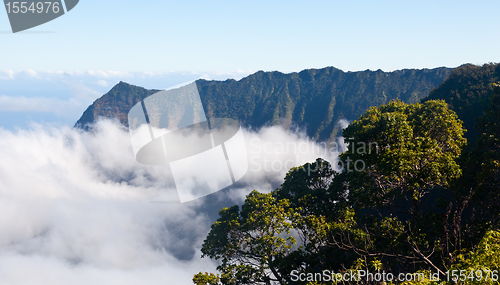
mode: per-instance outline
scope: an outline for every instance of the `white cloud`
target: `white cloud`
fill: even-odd
[[[248,157],[249,169],[247,173],[239,183],[240,187],[224,193],[225,197],[218,197],[221,199],[227,198],[237,203],[242,203],[249,192],[256,189],[262,192],[269,192],[281,185],[286,174],[291,168],[313,162],[319,157],[329,161],[334,169],[339,170],[338,163],[338,155],[346,149],[342,138],[329,142],[316,142],[307,137],[304,130],[300,130],[296,129],[286,130],[279,126],[263,127],[258,131],[253,131],[245,130],[244,134]]]
[[[213,270],[214,265],[208,260],[197,260],[185,262],[174,260],[165,260],[164,263],[148,267],[145,266],[127,270],[112,268],[103,268],[87,265],[83,265],[75,266],[52,257],[36,255],[22,255],[9,252],[3,252],[0,256],[0,269],[1,283],[10,285],[27,284],[35,284],[64,285],[68,284],[77,285],[86,285],[90,284],[101,285],[115,284],[128,285],[146,284],[149,285],[180,284],[185,285],[192,284],[190,280],[194,274],[200,271],[204,272]],[[192,268],[196,268],[199,271],[192,273]]]
[[[37,70],[25,69],[27,70],[18,71],[8,70],[0,71],[0,79],[13,79],[18,77],[22,77],[30,79],[44,79],[48,80],[65,76],[80,78],[90,77],[92,78],[125,80],[133,78],[169,77],[176,76],[190,76],[188,75],[207,76],[217,78],[241,78],[242,76],[246,76],[254,72],[251,70],[240,70],[240,69],[232,71],[204,71],[196,72],[198,71],[184,72],[155,72],[149,71],[133,72],[114,70],[84,70],[86,71],[78,70],[69,71],[53,70]]]
[[[21,72],[23,73],[30,78],[36,79],[40,79],[40,77],[39,77],[37,72],[33,70],[29,69],[28,69]]]
[[[133,73],[128,72],[124,71],[102,70],[88,70],[83,74],[86,74],[94,77],[105,78],[128,78],[133,77]]]
[[[82,102],[74,99],[63,100],[55,98],[45,98],[43,97],[27,98],[23,96],[10,96],[0,95],[0,111],[21,112],[40,112],[51,113],[65,117],[73,117],[76,110],[80,111],[82,108]]]
[[[96,81],[96,84],[102,87],[108,87],[109,85],[109,83],[105,80],[101,80],[103,79]]]
[[[207,259],[201,259],[199,250],[212,222],[208,217],[207,207],[214,214],[221,208],[211,208],[241,203],[250,190],[270,191],[281,184],[288,168],[322,156],[332,161],[336,160],[337,153],[309,140],[304,133],[286,131],[279,127],[264,128],[257,132],[248,130],[244,133],[250,161],[249,172],[233,189],[219,192],[210,197],[183,204],[178,203],[177,192],[166,167],[141,165],[135,161],[129,134],[114,121],[102,121],[97,124],[95,132],[88,133],[67,127],[55,128],[33,125],[30,130],[9,131],[0,129],[0,275],[2,284],[48,284],[52,285],[83,284],[190,284],[192,275],[200,271],[215,272],[216,263]],[[169,203],[151,203],[155,201],[172,201]],[[204,205],[204,200],[217,203]],[[42,100],[39,105],[48,104]]]
[[[14,79],[15,72],[11,70],[3,70],[5,71],[0,71],[0,80],[9,80]]]
[[[187,284],[194,273],[202,270],[215,271],[215,265],[209,260],[200,260],[196,249],[208,231],[210,224],[205,215],[196,211],[197,204],[155,204],[150,202],[160,195],[176,194],[163,167],[144,166],[136,163],[131,149],[128,134],[111,122],[100,122],[96,133],[85,133],[69,128],[56,129],[34,125],[31,131],[22,130],[15,132],[0,130],[0,272],[2,283],[8,280],[9,284],[69,284],[110,284],[116,284],[123,280],[136,285],[143,277],[147,284],[161,284],[167,281],[171,284]],[[194,254],[198,257],[190,261]]]
[[[79,80],[66,80],[64,82],[73,96],[74,97],[80,101],[84,101],[87,105],[94,100],[98,98],[103,95],[102,93],[94,89],[83,82]],[[107,86],[102,86],[98,84],[96,84],[102,87],[106,87]],[[83,113],[83,109],[81,112]]]

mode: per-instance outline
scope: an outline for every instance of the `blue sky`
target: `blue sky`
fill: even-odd
[[[12,34],[6,12],[0,12],[0,126],[12,128],[15,124],[25,126],[31,121],[73,124],[87,106],[121,80],[148,88],[164,88],[201,77],[216,79],[239,78],[259,70],[290,72],[332,66],[348,71],[381,69],[385,71],[407,68],[455,67],[465,63],[481,64],[500,61],[498,29],[499,1],[306,1],[153,1],[82,0],[69,14],[22,33]],[[34,111],[37,104],[54,107]],[[67,112],[57,111],[64,105]]]
[[[468,62],[477,64],[500,61],[498,29],[499,1],[296,1],[126,1],[108,0],[104,1],[81,0],[79,4],[66,15],[23,34],[11,34],[6,12],[0,12],[0,27],[2,43],[0,59],[3,68],[18,71],[26,69],[41,70],[85,70],[89,69],[139,71],[205,71],[262,70],[298,71],[306,68],[332,66],[347,70],[381,69],[387,71],[396,69],[447,66],[453,67]]]

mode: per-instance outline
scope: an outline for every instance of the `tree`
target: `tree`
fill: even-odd
[[[471,159],[475,161],[474,165],[477,169],[471,169],[471,174],[477,174],[474,180],[477,185],[477,190],[475,194],[476,201],[480,201],[484,209],[487,209],[487,214],[498,222],[500,213],[498,206],[500,202],[500,111],[500,84],[494,84],[494,92],[491,97],[491,103],[489,108],[485,110],[484,115],[477,120],[476,127],[480,133],[478,139],[475,152]]]
[[[454,193],[448,189],[462,173],[458,161],[465,141],[461,122],[443,101],[429,101],[423,104],[409,105],[396,100],[386,105],[370,109],[344,131],[345,140],[348,144],[348,150],[341,155],[339,164],[345,168],[339,173],[335,172],[329,163],[321,159],[289,170],[281,187],[269,194],[264,194],[254,191],[250,193],[241,209],[237,206],[221,209],[220,217],[213,225],[202,247],[203,256],[220,260],[221,284],[289,284],[292,269],[307,273],[328,269],[339,272],[351,269],[369,268],[397,272],[410,272],[430,270],[444,272],[456,258],[457,249],[449,245],[449,224],[460,219],[466,203],[455,199]],[[199,279],[208,284],[212,280]]]
[[[334,246],[354,250],[364,258],[380,258],[386,265],[398,270],[409,270],[423,264],[443,273],[443,258],[452,251],[444,251],[443,238],[444,232],[443,223],[446,218],[446,208],[453,199],[446,187],[461,175],[461,169],[457,160],[466,141],[463,137],[464,132],[461,122],[453,111],[449,110],[444,101],[428,101],[423,104],[406,104],[399,101],[393,101],[386,105],[371,108],[362,116],[346,128],[343,133],[349,149],[341,155],[340,165],[344,166],[345,170],[335,183],[336,190],[348,194],[349,206],[355,211],[356,223],[364,234],[358,234],[359,243],[354,242],[350,232],[338,232],[332,237]]]
[[[466,154],[462,160],[464,175],[456,185],[458,195],[466,196],[470,196],[470,206],[466,213],[470,217],[464,227],[466,230],[463,235],[467,248],[472,249],[489,230],[499,230],[500,210],[498,206],[500,202],[500,92],[500,84],[492,84],[493,93],[490,97],[490,103],[485,108],[483,115],[476,119],[476,128],[479,133],[476,143],[468,147]]]
[[[272,192],[277,202],[285,198],[289,203],[288,207],[297,214],[293,224],[296,235],[299,239],[299,247],[287,257],[286,272],[297,270],[304,272],[317,272],[324,269],[331,270],[344,269],[355,261],[357,257],[352,253],[329,245],[328,236],[335,227],[342,227],[346,224],[341,225],[337,223],[350,214],[346,206],[346,194],[332,190],[332,183],[339,174],[333,170],[331,164],[323,159],[319,158],[314,162],[305,164],[299,167],[292,168],[286,175],[281,187]]]
[[[466,254],[459,256],[459,263],[454,266],[451,270],[464,270],[461,272],[466,272],[466,276],[461,276],[457,273],[459,279],[463,279],[459,281],[468,281],[467,284],[498,284],[500,279],[499,275],[500,265],[500,232],[491,230],[486,233],[474,250],[471,251]]]
[[[196,285],[219,285],[220,283],[220,277],[218,274],[216,275],[212,273],[204,272],[206,273],[198,272],[200,273],[194,275],[193,279],[193,283]]]
[[[296,216],[292,209],[287,209],[288,201],[284,199],[276,202],[271,194],[264,194],[253,190],[247,197],[240,211],[237,205],[223,209],[219,212],[220,218],[212,225],[211,230],[203,244],[202,249],[203,255],[223,262],[217,268],[221,273],[221,281],[225,284],[270,284],[275,281],[285,285],[287,277],[283,275],[290,273],[280,271],[281,263],[291,251],[297,241],[289,234],[292,227],[292,222]]]
[[[278,200],[287,199],[290,203],[289,207],[298,211],[302,216],[313,215],[317,216],[330,214],[334,207],[333,207],[335,200],[330,195],[328,189],[334,177],[337,173],[332,169],[330,163],[320,158],[318,158],[314,163],[307,163],[299,167],[292,168],[286,175],[283,183],[280,188],[273,192],[274,197]]]

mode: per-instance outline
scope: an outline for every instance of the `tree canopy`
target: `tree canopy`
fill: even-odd
[[[480,135],[474,151],[463,152],[466,142],[462,122],[443,100],[430,100],[423,103],[407,104],[397,100],[370,109],[342,132],[348,149],[339,156],[340,172],[335,171],[330,163],[320,158],[314,162],[293,168],[288,172],[281,187],[269,194],[252,191],[241,208],[237,206],[222,209],[203,245],[202,251],[204,256],[220,260],[220,284],[291,284],[291,272],[316,273],[326,269],[335,272],[345,272],[351,269],[383,270],[387,272],[437,272],[443,278],[450,269],[477,268],[482,265],[492,270],[499,266],[496,262],[499,246],[497,218],[500,211],[493,205],[498,201],[500,148],[498,135],[500,131],[500,89],[496,89],[489,108],[477,122]],[[481,170],[473,173],[466,171],[473,165]],[[478,184],[464,183],[464,180],[474,180]],[[198,278],[212,275],[199,273]],[[485,213],[497,215],[488,219]],[[493,255],[492,263],[484,264]]]

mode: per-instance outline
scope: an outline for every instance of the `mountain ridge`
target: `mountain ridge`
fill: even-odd
[[[115,117],[128,128],[128,111],[137,103],[143,99],[159,91],[154,89],[149,90],[139,86],[137,86],[121,81],[105,94],[93,102],[84,112],[78,121],[76,122],[75,127],[86,129],[88,130],[91,124],[96,122],[100,116],[110,118]],[[122,102],[123,104],[116,105],[115,102]]]
[[[211,81],[200,79],[196,81],[203,106],[208,117],[227,117],[239,120],[246,127],[259,128],[266,125],[281,125],[287,128],[293,125],[306,129],[308,136],[316,140],[328,140],[336,137],[340,130],[338,124],[339,119],[355,120],[370,106],[378,106],[396,98],[408,103],[418,102],[429,94],[431,90],[439,86],[451,73],[451,68],[442,67],[431,69],[406,69],[389,72],[368,70],[352,72],[345,72],[333,66],[319,69],[307,69],[299,72],[285,73],[274,71],[269,72],[259,71],[239,80]],[[101,117],[116,117],[123,125],[128,126],[127,117],[128,110],[136,103],[160,90],[149,90],[122,82],[120,82],[107,93],[93,103],[76,123],[76,127],[87,128]]]

